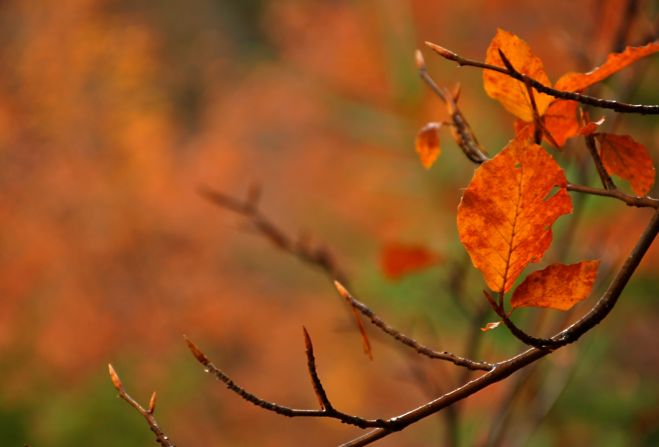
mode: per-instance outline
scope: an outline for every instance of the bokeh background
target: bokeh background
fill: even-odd
[[[443,155],[435,167],[425,172],[414,153],[414,134],[425,122],[446,117],[437,99],[424,88],[415,71],[412,52],[427,39],[479,60],[498,26],[522,36],[543,60],[551,80],[569,70],[586,70],[600,63],[622,37],[630,43],[646,42],[656,30],[658,7],[654,1],[580,0],[471,0],[467,1],[153,0],[5,0],[0,11],[0,446],[136,446],[155,445],[142,418],[117,397],[106,373],[111,361],[133,396],[145,403],[153,389],[159,392],[157,415],[166,432],[181,446],[244,446],[335,445],[361,432],[333,421],[287,419],[250,406],[205,374],[183,345],[185,333],[238,382],[266,399],[304,408],[317,405],[306,375],[301,326],[306,325],[314,340],[320,374],[336,407],[371,418],[393,416],[451,389],[464,373],[450,366],[421,359],[371,330],[375,360],[364,357],[351,318],[325,275],[280,251],[252,231],[240,217],[209,204],[195,192],[202,184],[241,198],[253,182],[263,186],[261,209],[293,237],[301,232],[329,248],[350,278],[353,291],[389,322],[431,345],[463,354],[474,338],[477,358],[499,360],[523,348],[502,329],[482,334],[471,314],[482,305],[480,274],[467,266],[455,227],[455,209],[474,168],[445,133]],[[653,247],[611,317],[576,344],[557,353],[527,374],[493,386],[447,413],[434,416],[379,443],[384,446],[558,445],[647,446],[659,444],[659,353],[655,343],[659,318],[659,249]],[[648,219],[648,212],[589,196],[575,219],[564,217],[556,227],[556,246],[547,257],[569,261],[597,257],[604,261],[598,292],[628,252]],[[461,106],[487,150],[495,154],[512,135],[512,118],[483,92],[480,71],[455,66],[425,51],[430,72],[441,85],[462,84]],[[597,94],[642,103],[659,103],[659,59],[650,57],[598,87]],[[381,248],[393,242],[420,244],[441,254],[441,264],[393,282],[378,266]],[[658,161],[659,134],[655,118],[594,112],[647,146]],[[517,318],[540,334],[581,315],[596,298],[592,297],[570,314],[520,312]],[[574,175],[585,150],[575,141],[564,153],[551,152]],[[579,172],[583,180],[596,186],[594,172]],[[630,3],[637,6],[627,27],[624,17]]]

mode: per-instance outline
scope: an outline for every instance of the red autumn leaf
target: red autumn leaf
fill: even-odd
[[[432,166],[441,153],[441,150],[439,142],[439,130],[441,126],[441,123],[432,122],[425,125],[417,134],[415,148],[423,165],[427,170]]]
[[[460,240],[466,248],[475,267],[481,271],[489,288],[497,292],[508,291],[524,268],[530,263],[539,261],[549,246],[552,238],[551,225],[561,215],[571,212],[572,204],[566,189],[566,178],[561,168],[540,146],[519,140],[512,140],[501,152],[478,168],[464,193],[458,209],[458,228]],[[556,186],[559,190],[552,195]]]
[[[555,88],[559,90],[568,91],[580,91],[608,77],[640,59],[659,51],[659,42],[653,42],[641,47],[627,47],[622,53],[617,53],[609,54],[605,63],[587,73],[577,73],[571,72],[564,75],[556,82]]]
[[[594,135],[600,146],[600,155],[605,168],[609,174],[616,175],[628,181],[633,190],[637,195],[642,196],[647,195],[654,183],[655,177],[655,169],[651,158],[646,148],[639,143],[633,140],[631,136],[602,133]]]
[[[567,311],[578,302],[589,296],[596,278],[599,265],[599,260],[594,261],[584,261],[573,265],[553,264],[542,270],[531,273],[515,290],[511,299],[511,304],[514,309],[522,307],[541,307]]]
[[[396,243],[392,243],[383,246],[380,256],[380,262],[382,270],[386,276],[392,279],[398,279],[404,275],[419,271],[431,266],[440,261],[440,256],[436,253],[429,250],[426,247],[419,245]]]
[[[501,50],[516,70],[531,77],[544,85],[550,86],[551,82],[546,74],[541,60],[533,54],[527,43],[515,35],[504,30],[498,29],[486,52],[486,63],[501,67],[505,67],[498,52]],[[497,100],[511,113],[522,120],[528,122],[533,121],[533,109],[525,84],[504,74],[490,70],[483,70],[483,76],[484,88],[489,96]],[[538,114],[542,115],[553,100],[551,96],[540,93],[533,89]]]

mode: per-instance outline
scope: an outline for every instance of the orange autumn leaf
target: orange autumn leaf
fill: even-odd
[[[552,237],[551,226],[558,216],[572,212],[572,204],[566,189],[566,178],[561,168],[546,151],[537,145],[513,139],[501,152],[478,168],[464,193],[458,209],[458,229],[460,240],[466,248],[474,266],[483,273],[486,284],[495,292],[508,291],[524,268],[530,263],[539,261],[551,243]]]
[[[489,322],[483,327],[479,329],[483,332],[486,332],[497,328],[501,323],[501,321],[496,321],[498,322]]]
[[[586,136],[593,135],[602,124],[604,123],[605,119],[603,116],[599,121],[594,122],[590,121],[587,120],[586,124],[578,130],[578,135]]]
[[[647,195],[654,183],[655,177],[655,169],[651,158],[646,148],[641,144],[635,141],[631,136],[602,133],[594,135],[600,146],[600,155],[605,168],[608,173],[619,176],[628,182],[637,195],[642,196]]]
[[[580,127],[577,115],[578,105],[577,101],[565,100],[555,100],[548,107],[542,118],[545,128],[551,135],[560,149],[569,138],[578,135]]]
[[[505,67],[499,54],[500,49],[516,70],[531,77],[544,85],[550,86],[551,84],[540,59],[533,54],[527,43],[515,35],[504,30],[498,29],[486,52],[486,63],[501,67]],[[494,99],[498,100],[509,112],[524,121],[529,122],[533,120],[533,111],[530,99],[525,84],[504,74],[489,70],[483,70],[483,77],[484,87],[487,94]],[[542,115],[553,100],[551,96],[533,90],[537,108],[538,114]]]
[[[542,270],[534,272],[528,276],[515,290],[511,299],[511,304],[514,309],[522,307],[541,307],[562,310],[569,310],[578,302],[589,296],[596,278],[599,265],[599,260],[593,261],[584,261],[573,265],[553,264]]]
[[[426,169],[430,169],[441,153],[441,150],[439,142],[439,130],[441,126],[441,123],[432,122],[425,125],[418,133],[416,137],[416,151],[423,165]]]
[[[381,251],[380,258],[381,269],[388,278],[397,279],[405,275],[422,270],[435,264],[441,260],[438,254],[427,249],[426,247],[419,245],[396,243],[392,243],[384,246]]]
[[[577,73],[571,72],[564,75],[557,81],[555,87],[557,90],[570,91],[580,91],[596,83],[601,81],[640,59],[659,51],[659,42],[653,42],[641,47],[627,47],[622,53],[617,53],[609,54],[604,64],[594,69],[587,73]]]

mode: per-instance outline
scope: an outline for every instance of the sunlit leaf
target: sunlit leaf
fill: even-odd
[[[627,181],[637,195],[642,196],[648,194],[654,183],[655,177],[655,169],[651,158],[645,146],[633,140],[631,136],[602,133],[594,135],[600,144],[600,155],[605,168],[609,174],[617,175]]]
[[[496,66],[505,67],[498,52],[501,50],[516,70],[531,77],[544,85],[550,86],[551,84],[546,74],[541,60],[533,54],[527,43],[515,35],[499,28],[496,34],[487,50],[485,62]],[[483,70],[484,88],[488,95],[497,100],[512,114],[524,121],[533,121],[533,111],[525,84],[504,74],[489,70]],[[539,115],[542,115],[553,100],[551,96],[533,91]]]
[[[458,229],[460,240],[466,248],[475,267],[481,271],[489,288],[496,292],[509,290],[520,273],[530,263],[539,261],[551,243],[552,237],[551,226],[559,216],[571,212],[572,204],[566,189],[566,178],[561,168],[540,146],[513,139],[508,146],[493,158],[479,167],[464,193],[458,209]]]
[[[428,170],[434,163],[441,153],[441,150],[439,142],[439,130],[441,126],[441,123],[432,122],[425,125],[418,133],[416,139],[416,150],[423,165]]]
[[[501,321],[496,321],[498,322],[487,322],[485,326],[481,328],[481,331],[486,332],[497,328],[501,323]]]
[[[405,275],[422,270],[435,264],[440,261],[440,256],[436,253],[423,246],[419,245],[396,243],[391,243],[383,246],[380,256],[380,262],[382,270],[386,276],[392,279],[397,279]]]
[[[587,73],[577,73],[571,72],[564,75],[556,82],[555,88],[559,90],[570,91],[580,91],[608,77],[640,59],[659,51],[659,42],[653,42],[641,47],[627,47],[623,52],[610,54],[602,65],[594,69]]]
[[[553,264],[542,270],[534,272],[528,276],[515,290],[511,299],[512,308],[529,307],[541,307],[567,311],[578,302],[589,296],[596,278],[599,265],[599,260],[593,261],[584,261],[573,265]]]

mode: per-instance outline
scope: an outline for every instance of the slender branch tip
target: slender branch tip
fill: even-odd
[[[428,41],[424,43],[430,48],[441,56],[445,58],[450,60],[457,61],[459,60],[459,56],[455,53],[443,47]]]

